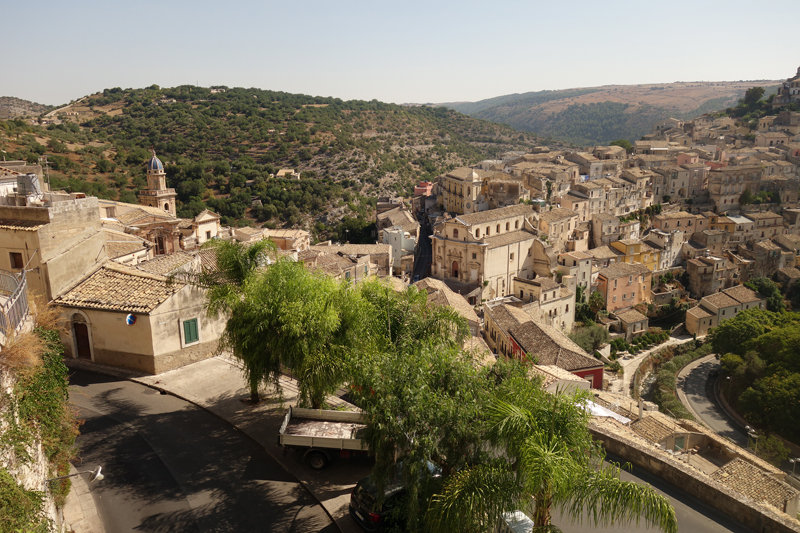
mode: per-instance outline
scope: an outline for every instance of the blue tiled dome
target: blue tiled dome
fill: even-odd
[[[147,164],[147,172],[163,172],[164,168],[162,162],[158,159],[154,153],[152,157]]]

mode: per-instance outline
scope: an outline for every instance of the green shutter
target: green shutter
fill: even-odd
[[[199,340],[198,322],[197,319],[185,320],[183,324],[184,330],[184,344],[188,344],[196,342]]]

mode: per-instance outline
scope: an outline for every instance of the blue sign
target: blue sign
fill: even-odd
[[[126,317],[126,324],[130,326],[135,324],[136,320],[136,316],[132,314],[128,314]]]

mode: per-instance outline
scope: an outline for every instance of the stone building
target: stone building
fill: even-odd
[[[603,385],[603,363],[587,354],[564,334],[551,326],[538,322],[521,309],[504,301],[487,305],[484,310],[484,335],[490,348],[502,355],[527,361],[528,356],[536,358],[536,364],[556,366],[590,382],[590,387],[600,389]]]
[[[612,312],[633,307],[641,303],[649,303],[651,299],[652,272],[645,266],[639,263],[629,264],[620,262],[601,269],[598,274],[597,283],[597,289],[603,297],[606,304],[606,310]]]
[[[169,282],[166,276],[152,274],[108,262],[69,288],[53,301],[59,306],[64,327],[61,333],[61,339],[65,347],[65,356],[90,360],[96,363],[152,374],[156,374],[213,356],[226,322],[225,317],[211,318],[205,314],[205,294],[202,289],[177,281]]]
[[[694,298],[698,298],[715,293],[734,284],[738,278],[738,270],[733,262],[724,257],[709,255],[687,260],[686,270],[689,277],[689,289]]]
[[[432,237],[432,255],[431,276],[448,282],[451,288],[457,287],[465,294],[480,286],[485,287],[487,298],[498,297],[510,293],[513,276],[529,279],[534,277],[534,241],[538,240],[534,229],[530,222],[534,215],[532,208],[525,205],[517,205],[489,211],[464,215],[444,221],[435,227]]]
[[[169,213],[172,217],[176,217],[176,194],[175,189],[166,187],[166,175],[163,164],[156,156],[155,151],[153,151],[153,155],[147,164],[147,189],[142,190],[139,195],[140,204],[152,207],[160,208]]]
[[[766,309],[766,299],[760,294],[742,285],[738,285],[724,290],[720,292],[703,297],[698,306],[687,311],[685,325],[687,331],[691,334],[700,336],[706,335],[711,328],[716,326],[725,320],[733,318],[741,311],[753,308]]]
[[[515,277],[513,281],[513,295],[523,302],[523,308],[526,313],[540,322],[553,327],[564,333],[569,333],[573,330],[575,311],[575,292],[550,278],[542,277],[530,280]]]
[[[540,237],[543,237],[556,251],[560,251],[564,250],[566,242],[572,235],[577,226],[579,218],[577,212],[564,208],[557,208],[541,213],[538,218],[538,228]]]
[[[464,167],[460,167],[449,172],[443,176],[439,176],[439,201],[445,211],[462,215],[488,210],[488,202],[481,194],[484,176],[488,176],[494,173]]]
[[[49,200],[41,205],[18,206],[0,206],[0,269],[15,273],[20,272],[23,268],[27,270],[27,282],[30,290],[50,300],[59,294],[87,273],[108,259],[108,250],[106,238],[98,213],[98,200],[93,197],[80,197],[49,195]]]

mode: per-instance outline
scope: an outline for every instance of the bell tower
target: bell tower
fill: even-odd
[[[162,163],[157,157],[154,150],[152,150],[153,155],[147,164],[147,189],[141,191],[139,195],[139,200],[142,205],[159,208],[170,213],[174,217],[176,217],[176,193],[174,189],[166,187],[166,174]]]

